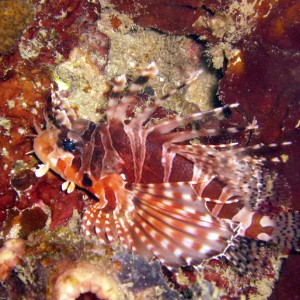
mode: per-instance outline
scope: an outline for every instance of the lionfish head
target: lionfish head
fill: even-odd
[[[53,125],[53,124],[48,122],[45,130],[42,130],[36,126],[37,135],[35,136],[33,144],[33,148],[35,153],[38,157],[45,165],[49,165],[52,168],[56,162],[52,158],[54,153],[57,153],[57,142],[60,131],[60,130]]]
[[[37,134],[34,140],[33,148],[36,155],[43,163],[36,171],[36,177],[42,176],[50,169],[68,181],[72,183],[72,187],[67,191],[70,192],[74,189],[75,185],[83,186],[90,185],[90,180],[89,175],[79,171],[85,163],[83,157],[88,157],[87,149],[95,142],[95,137],[91,134],[94,130],[96,126],[94,123],[87,120],[77,119],[75,113],[63,96],[65,95],[60,92],[52,92],[52,109],[55,120],[52,124],[48,119],[45,130],[36,127]],[[66,184],[64,189],[67,189]]]

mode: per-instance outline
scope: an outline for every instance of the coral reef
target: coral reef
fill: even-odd
[[[131,16],[135,23],[141,25],[139,26],[156,28],[165,32],[176,34],[192,34],[197,32],[193,29],[193,25],[200,13],[206,13],[206,9],[203,3],[206,1],[186,0],[177,0],[173,1],[161,0],[148,1],[142,0],[137,1],[133,0],[120,1],[116,0],[109,1],[114,5],[116,9]],[[216,2],[220,1],[212,1],[213,3]],[[211,1],[207,1],[210,4]]]
[[[167,299],[177,298],[178,294],[170,289],[163,279],[159,263],[148,264],[144,259],[100,244],[96,241],[83,239],[78,233],[79,228],[74,225],[72,231],[65,227],[49,232],[48,230],[36,231],[29,236],[27,240],[13,239],[6,241],[0,251],[0,280],[7,289],[8,294],[1,294],[2,298],[9,295],[13,299],[17,299],[22,291],[23,297],[34,299],[78,299],[85,296],[89,299],[128,299],[133,298],[142,299],[151,292],[162,295]]]
[[[54,283],[53,287],[50,292],[53,299],[63,300],[72,299],[77,299],[82,294],[91,293],[95,295],[98,299],[110,299],[115,300],[125,297],[120,287],[119,289],[116,282],[109,275],[105,274],[103,269],[94,265],[87,263],[79,263],[75,264],[73,262],[68,265],[63,265],[64,271],[59,274]]]
[[[18,200],[17,196],[22,191],[26,191],[35,181],[33,174],[30,170],[34,163],[33,157],[25,154],[32,149],[30,140],[24,135],[31,133],[34,120],[40,120],[44,118],[38,112],[39,109],[43,110],[44,106],[44,97],[47,96],[47,85],[49,88],[49,78],[44,72],[37,69],[30,69],[28,65],[24,64],[19,67],[19,72],[8,80],[0,82],[0,102],[1,124],[0,128],[1,132],[1,143],[2,147],[1,160],[1,173],[2,179],[0,184],[1,188],[0,199],[0,209],[1,213],[0,218],[0,223],[4,220],[7,213],[7,209],[12,208],[16,205],[26,207],[23,202]]]
[[[88,1],[76,0],[78,1],[61,1],[58,3],[54,1],[47,1],[41,6],[39,11],[36,13],[34,21],[26,30],[22,36],[19,46],[19,51],[22,58],[32,62],[46,64],[54,64],[60,61],[64,58],[68,57],[70,50],[79,43],[90,45],[95,41],[89,41],[90,27],[98,18],[100,11],[100,6]],[[101,58],[103,53],[100,46],[98,49]]]
[[[34,7],[32,1],[24,0],[12,1],[14,0],[4,0],[0,2],[0,29],[1,27],[0,36],[0,55],[5,54],[13,49],[16,44],[18,39],[21,35],[26,26],[31,23],[34,12],[33,13]]]
[[[256,119],[260,127],[258,135],[241,136],[240,143],[293,141],[293,144],[277,155],[282,164],[269,163],[270,167],[286,178],[291,188],[292,208],[300,210],[299,175],[299,86],[299,2],[294,0],[265,1],[177,1],[152,0],[101,1],[101,8],[98,1],[47,1],[1,1],[0,6],[7,7],[1,20],[0,108],[1,179],[0,186],[0,282],[0,297],[16,299],[22,294],[32,299],[63,299],[61,292],[66,286],[71,288],[72,297],[93,297],[113,299],[118,294],[143,299],[147,297],[167,299],[201,297],[230,299],[241,296],[267,298],[277,278],[282,254],[278,249],[267,246],[261,248],[261,254],[267,267],[257,275],[260,284],[255,285],[251,273],[241,277],[224,261],[217,260],[209,262],[200,273],[187,270],[175,277],[166,270],[163,275],[158,262],[149,263],[115,247],[105,247],[92,240],[86,241],[79,231],[81,213],[95,200],[83,191],[77,189],[70,194],[60,191],[61,179],[50,173],[37,180],[33,171],[38,159],[28,153],[32,150],[30,135],[35,134],[34,127],[45,123],[44,116],[48,109],[51,85],[55,85],[54,76],[71,86],[72,96],[70,100],[81,116],[98,119],[105,114],[107,83],[112,76],[125,72],[131,74],[135,69],[147,65],[152,59],[157,62],[162,74],[154,86],[164,91],[183,81],[205,57],[219,70],[217,74],[210,72],[168,104],[167,108],[182,113],[213,107],[212,98],[217,88],[221,103],[241,103],[238,113],[232,115],[232,124],[246,124]],[[287,295],[298,295],[299,277],[296,276],[300,257],[291,255],[271,299],[283,299]],[[82,285],[82,290],[72,289],[78,280]],[[104,286],[116,291],[111,298]],[[91,284],[91,273],[100,280]],[[166,112],[158,112],[157,119],[163,117]],[[207,95],[202,99],[196,99],[199,93]],[[196,105],[182,101],[186,97]],[[180,35],[193,35],[193,40]],[[81,270],[86,276],[78,277]],[[114,4],[116,10],[112,10],[110,3]]]

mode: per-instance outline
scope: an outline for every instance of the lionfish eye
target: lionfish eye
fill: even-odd
[[[70,152],[74,152],[76,148],[77,145],[75,141],[70,139],[67,139],[63,141],[62,144],[62,148],[66,151]]]

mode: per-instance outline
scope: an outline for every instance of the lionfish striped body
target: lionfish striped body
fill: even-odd
[[[187,116],[167,119],[157,124],[151,121],[151,116],[164,100],[196,78],[199,72],[194,74],[182,85],[160,99],[155,99],[147,106],[130,117],[128,112],[142,89],[149,79],[157,74],[157,67],[152,62],[137,79],[128,86],[124,75],[115,78],[109,100],[106,119],[98,124],[78,118],[61,91],[52,94],[53,113],[59,126],[48,123],[45,131],[39,130],[34,142],[34,151],[44,164],[36,172],[37,176],[41,176],[50,168],[67,181],[61,187],[69,192],[73,192],[75,184],[89,191],[98,198],[98,202],[87,209],[82,220],[83,231],[88,237],[94,234],[105,243],[120,241],[123,246],[149,259],[155,256],[166,266],[175,267],[200,264],[203,260],[223,254],[240,261],[226,249],[235,242],[237,236],[247,236],[273,242],[280,242],[280,235],[285,234],[284,242],[287,247],[298,249],[297,238],[299,231],[298,213],[286,214],[279,218],[261,215],[252,209],[268,192],[262,183],[264,178],[262,160],[249,156],[249,150],[255,151],[263,146],[256,146],[249,148],[234,148],[234,144],[219,145],[189,144],[190,140],[253,129],[253,126],[241,128],[214,129],[205,127],[206,122],[221,115],[228,109],[233,109],[238,105],[233,105]],[[219,217],[223,206],[232,203],[240,204],[239,210],[229,217]],[[177,128],[196,121],[200,129],[191,130]],[[288,221],[294,232],[283,231],[282,226]],[[208,203],[213,203],[212,207],[208,208]]]

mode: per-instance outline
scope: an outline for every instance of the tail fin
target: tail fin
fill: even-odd
[[[241,224],[238,235],[245,237],[273,243],[286,249],[300,251],[300,212],[298,211],[291,212],[285,213],[281,213],[271,216],[266,215],[253,211],[251,211],[244,207],[232,218],[232,220]]]
[[[275,228],[272,235],[272,239],[270,241],[275,243],[285,248],[292,249],[300,252],[300,212],[298,211],[288,213],[279,215],[274,218]]]
[[[249,271],[255,274],[258,272],[261,267],[265,267],[265,261],[263,264],[260,256],[264,254],[263,253],[262,249],[267,246],[267,242],[257,240],[253,240],[243,237],[237,236],[239,237],[234,238],[231,245],[229,246],[224,255],[235,267],[238,273],[242,275]]]
[[[254,240],[239,236],[233,239],[232,243],[225,252],[225,257],[236,267],[238,272],[242,274],[249,271],[255,274],[260,270],[266,266],[263,258],[265,255],[261,250],[271,242],[289,250],[300,251],[300,212],[298,211],[282,214],[281,214],[271,219],[274,224],[274,229],[271,238],[266,238],[266,241],[263,240],[264,235],[258,235],[258,239],[260,236],[262,240]]]

